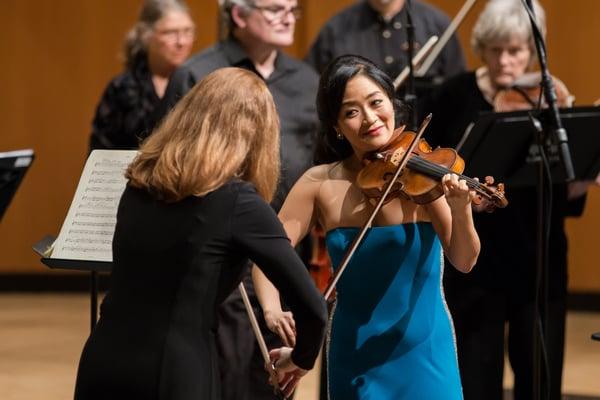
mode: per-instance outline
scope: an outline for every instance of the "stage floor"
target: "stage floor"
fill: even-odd
[[[28,400],[32,399],[61,400],[72,398],[77,364],[81,349],[89,332],[89,297],[84,294],[36,294],[0,293],[0,397],[4,400]],[[568,315],[566,358],[563,383],[564,392],[570,395],[580,395],[584,398],[600,398],[600,343],[590,340],[591,333],[600,331],[600,313],[573,312]],[[296,400],[316,400],[318,387],[317,371],[313,370],[301,383]],[[510,373],[505,381],[506,387],[511,387]],[[568,397],[572,399],[581,397]]]

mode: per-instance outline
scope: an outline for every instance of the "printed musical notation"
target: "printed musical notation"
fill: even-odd
[[[124,173],[126,168],[136,155],[138,151],[130,150],[94,150],[87,161],[69,211],[54,246],[52,258],[73,259],[95,261],[112,261],[112,239],[115,227],[118,205],[126,184]]]

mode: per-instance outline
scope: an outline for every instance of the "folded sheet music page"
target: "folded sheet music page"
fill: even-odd
[[[86,163],[73,200],[58,237],[54,243],[51,258],[70,259],[93,261],[105,261],[112,262],[112,242],[116,221],[116,215],[119,202],[126,185],[124,174],[127,167],[137,154],[137,150],[94,150],[90,155]]]

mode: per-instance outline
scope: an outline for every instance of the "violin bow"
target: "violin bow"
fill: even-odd
[[[286,400],[287,398],[280,389],[275,366],[270,358],[267,346],[259,326],[257,319],[255,315],[243,282],[240,282],[238,286],[243,302],[251,324],[251,326],[257,340],[265,365],[268,366],[268,372],[271,378],[276,396],[281,399]]]
[[[413,65],[415,68],[420,65],[423,60],[429,53],[432,49],[434,45],[438,42],[438,36],[434,36],[436,35],[430,37],[426,43],[421,47],[417,53],[413,58]],[[393,82],[394,89],[397,90],[404,82],[408,77],[410,69],[407,65],[396,78]]]
[[[325,291],[324,296],[328,301],[336,285],[349,263],[351,258],[358,248],[362,241],[367,231],[371,226],[373,220],[383,205],[393,186],[408,162],[409,157],[417,145],[425,129],[432,118],[432,114],[428,114],[423,121],[417,133],[403,155],[399,163],[394,175],[387,185],[383,194],[379,200],[370,216],[352,242],[348,250],[345,254],[339,266],[335,272],[330,283]]]
[[[421,77],[425,75],[435,60],[441,52],[451,37],[458,28],[468,13],[472,8],[476,1],[477,0],[467,0],[451,22],[435,45],[435,46],[421,65],[415,72],[415,76]]]

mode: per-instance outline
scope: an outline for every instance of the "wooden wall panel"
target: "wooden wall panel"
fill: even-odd
[[[91,120],[97,103],[107,82],[121,70],[120,50],[123,37],[136,18],[139,2],[118,0],[84,1],[68,0],[38,1],[4,0],[5,9],[0,15],[0,51],[3,61],[0,65],[0,85],[5,93],[0,98],[0,151],[29,147],[36,151],[36,159],[5,216],[0,227],[0,272],[47,272],[31,250],[31,245],[46,234],[57,234],[67,211],[86,157]],[[192,10],[199,27],[196,50],[206,47],[215,41],[217,28],[217,2],[197,1]]]
[[[0,225],[0,273],[29,273],[46,272],[30,249],[30,245],[47,233],[56,234],[66,213],[86,156],[90,124],[96,104],[107,82],[122,69],[118,56],[123,36],[135,19],[140,2],[115,0],[89,1],[68,0],[40,1],[4,0],[0,21],[0,51],[3,61],[0,65],[0,85],[4,92],[0,99],[0,152],[29,146],[35,149],[38,157]],[[596,21],[600,11],[600,3],[596,0],[580,0],[569,2],[558,0],[541,0],[548,13],[548,51],[551,71],[565,82],[577,97],[578,104],[588,104],[600,97],[600,78],[596,72],[600,59],[596,44],[600,37],[600,25]],[[593,257],[597,243],[592,234],[600,221],[600,189],[594,188],[590,194],[584,217],[569,221],[571,289],[600,291],[600,273],[598,264]],[[304,18],[298,22],[295,45],[285,51],[295,56],[303,57],[323,23],[354,0],[299,0],[304,9]],[[188,0],[198,27],[197,50],[208,46],[217,39],[217,9],[215,0]],[[470,68],[478,67],[479,62],[469,49],[469,36],[474,22],[485,1],[480,0],[458,31]],[[463,3],[457,0],[430,0],[453,17]]]

